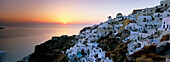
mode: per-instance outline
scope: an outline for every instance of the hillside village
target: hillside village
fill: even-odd
[[[158,61],[163,62],[170,62],[170,34],[170,0],[164,0],[159,3],[161,4],[154,7],[141,9],[137,9],[133,10],[133,12],[127,16],[123,16],[123,14],[121,13],[116,14],[116,18],[112,18],[111,16],[108,17],[108,21],[95,25],[88,27],[86,27],[80,31],[79,35],[75,35],[75,39],[74,39],[70,41],[72,45],[72,46],[67,47],[67,45],[66,45],[62,47],[66,49],[60,51],[60,54],[64,54],[63,57],[61,55],[60,59],[55,59],[55,61],[66,60],[68,60],[68,62],[115,62],[152,62]],[[46,42],[46,47],[50,47],[50,49],[54,49],[50,46],[52,45],[55,47],[53,44],[49,43]],[[40,46],[38,47],[43,49],[45,45],[44,46]],[[23,60],[20,61],[29,61],[25,59]],[[55,36],[52,40],[56,39]],[[32,57],[31,54],[30,57]],[[27,58],[29,57],[24,57]]]
[[[144,46],[153,45],[158,45],[156,44],[160,43],[161,37],[159,36],[163,36],[167,34],[170,34],[170,7],[169,9],[170,0],[164,0],[166,1],[161,1],[160,5],[150,8],[141,9],[133,10],[133,11],[130,15],[126,16],[124,16],[120,13],[117,14],[116,18],[112,19],[112,17],[110,16],[108,17],[108,21],[105,22],[98,25],[96,25],[89,27],[85,30],[80,32],[80,34],[76,37],[81,38],[77,41],[79,41],[74,47],[70,48],[69,52],[67,52],[70,59],[71,58],[72,60],[72,57],[70,56],[77,55],[78,52],[78,56],[80,55],[79,52],[84,51],[87,53],[89,53],[88,50],[90,51],[90,54],[87,54],[87,56],[88,58],[85,57],[80,60],[88,61],[87,59],[94,59],[89,61],[94,61],[98,59],[100,59],[100,61],[105,61],[106,59],[106,62],[108,61],[108,58],[105,57],[105,52],[100,49],[102,48],[97,47],[95,42],[94,44],[94,42],[98,40],[99,38],[104,37],[111,33],[110,37],[111,36],[114,36],[118,34],[120,30],[125,29],[129,30],[130,32],[130,36],[124,39],[123,38],[123,42],[126,42],[130,40],[132,41],[128,44],[128,51],[127,55],[130,55],[137,51],[141,50]],[[160,34],[157,36],[155,36],[156,33]],[[94,47],[94,49],[91,44],[92,44],[93,42]],[[84,42],[87,41],[87,42],[84,46]],[[167,53],[169,54],[170,52],[168,51]],[[94,57],[97,55],[99,57]],[[153,38],[148,38],[148,37],[152,37]],[[168,44],[170,41],[167,41]],[[85,46],[86,45],[88,46]]]

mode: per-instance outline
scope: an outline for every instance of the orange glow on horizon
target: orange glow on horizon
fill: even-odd
[[[151,6],[149,5],[154,5],[159,4],[160,1],[153,1],[155,0],[149,1],[153,4],[147,4],[147,0],[146,1],[142,1],[140,2],[144,2],[139,5],[134,5],[139,1],[128,2],[132,4],[131,5],[125,6],[127,4],[123,4],[119,6],[117,6],[118,3],[122,3],[122,1],[116,0],[111,0],[107,1],[103,0],[100,1],[96,0],[93,1],[89,0],[74,0],[76,1],[68,0],[40,0],[42,1],[36,0],[2,0],[2,2],[0,2],[0,9],[1,7],[0,14],[0,22],[11,23],[15,23],[13,22],[20,23],[44,23],[69,24],[96,24],[98,23],[107,21],[107,17],[108,15],[115,16],[116,14],[121,12],[124,15],[129,15],[129,13],[131,13],[134,8],[141,8]],[[148,5],[143,5],[141,4],[145,3]],[[123,1],[127,1],[127,2],[129,1],[125,0]],[[134,6],[131,6],[132,5]]]

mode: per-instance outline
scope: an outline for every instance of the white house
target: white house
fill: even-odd
[[[158,21],[161,21],[163,17],[163,13],[154,13],[153,16],[154,19]]]
[[[155,7],[151,8],[146,8],[142,10],[143,16],[151,16],[155,11]]]
[[[137,14],[142,13],[142,10],[144,9],[135,9],[137,10],[133,10],[132,14]]]
[[[161,30],[170,31],[170,17],[165,17],[164,19],[163,17],[162,24],[162,26],[157,30]]]
[[[151,35],[152,34],[144,33],[139,33],[139,35],[138,35],[140,39],[142,39],[147,37]]]
[[[166,7],[170,6],[170,0],[164,0],[160,2],[160,4],[162,7]]]
[[[150,16],[138,16],[138,20],[137,18],[138,22],[148,22],[152,21],[152,17]]]
[[[144,27],[140,26],[139,26],[135,23],[130,23],[129,25],[125,26],[125,29],[128,29],[133,31],[136,30],[140,31],[144,31]]]
[[[118,24],[120,25],[114,25],[114,29],[116,30],[120,30],[121,28],[122,26],[123,28],[123,24]]]
[[[144,46],[145,45],[141,42],[140,41],[136,42],[132,41],[134,42],[131,42],[127,45],[128,47],[127,51],[128,49],[128,54],[126,55],[130,55],[139,50],[143,48]]]
[[[164,13],[154,13],[153,17],[156,18],[162,18],[163,14]]]
[[[136,14],[132,14],[128,15],[128,20],[131,20],[136,21]]]
[[[167,17],[170,16],[170,8],[168,8],[165,12],[164,10],[163,17]]]
[[[107,23],[104,23],[99,26],[97,27],[100,29],[112,29],[113,27],[113,26]]]
[[[77,57],[81,60],[79,61],[84,61],[91,62],[92,61],[93,62],[97,60],[98,59],[102,59],[99,61],[103,62],[102,61],[108,60],[110,59],[105,59],[105,53],[101,48],[97,47],[98,45],[98,43],[87,43],[87,46],[83,45],[85,44],[77,43],[74,47],[69,49],[68,51],[67,49],[68,57],[71,58],[69,59],[74,61],[74,58],[78,58]],[[84,50],[84,53],[87,53],[85,54],[83,54],[83,53]]]

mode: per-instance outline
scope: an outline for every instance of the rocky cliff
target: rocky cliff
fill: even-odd
[[[46,42],[39,45],[36,45],[35,48],[34,52],[31,54],[30,54],[28,59],[24,59],[27,60],[29,61],[27,62],[63,62],[68,61],[67,55],[65,53],[66,50],[73,46],[74,46],[75,42],[72,41],[75,40],[75,36],[70,36],[64,35],[60,37],[52,37],[52,39],[47,41]],[[21,62],[23,61],[25,60],[21,60]]]

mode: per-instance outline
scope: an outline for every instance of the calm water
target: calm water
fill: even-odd
[[[50,39],[51,39],[52,36],[56,36],[67,35],[65,34],[70,35],[77,35],[82,28],[90,25],[35,25],[33,26],[28,26],[20,27],[22,26],[4,27],[7,29],[1,30],[0,31],[0,50],[5,51],[7,52],[8,62],[16,62],[16,61],[21,59],[25,56],[27,56],[27,55],[32,53],[34,50],[34,46],[42,43]]]

